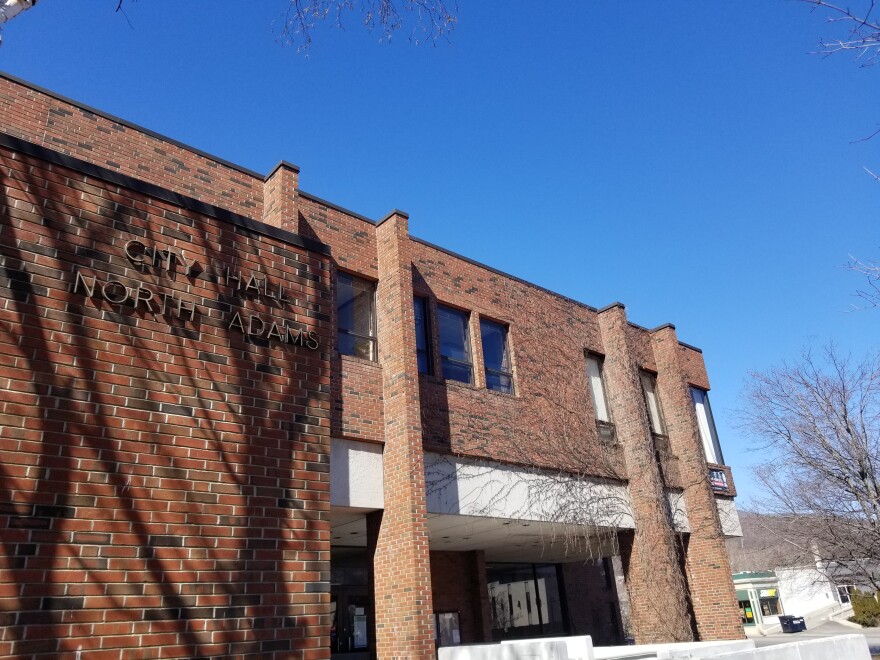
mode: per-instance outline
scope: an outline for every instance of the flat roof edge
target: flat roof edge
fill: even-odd
[[[109,169],[0,132],[0,146],[13,150],[28,156],[38,158],[52,164],[67,168],[121,187],[128,188],[137,192],[237,226],[321,254],[330,255],[330,247],[323,243],[267,224],[263,222],[164,188]]]
[[[61,102],[69,104],[82,110],[102,117],[108,120],[180,148],[239,172],[263,181],[265,176],[259,173],[165,135],[65,96],[15,76],[7,72],[0,70],[0,78],[4,78]]]

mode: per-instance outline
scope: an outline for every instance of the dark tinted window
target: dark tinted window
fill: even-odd
[[[468,313],[446,307],[438,306],[438,322],[442,368],[443,377],[448,380],[454,380],[467,383],[472,383],[472,364],[468,328]]]
[[[430,327],[428,313],[428,303],[427,299],[419,297],[414,297],[414,304],[415,327],[418,368],[419,373],[428,374],[432,373],[430,345]]]
[[[376,360],[375,317],[375,284],[344,273],[338,273],[337,282],[337,298],[338,344],[340,353],[369,359]]]
[[[507,393],[512,393],[513,386],[507,338],[507,329],[504,325],[483,319],[480,323],[482,344],[487,388]]]

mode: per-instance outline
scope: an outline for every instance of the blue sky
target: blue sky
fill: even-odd
[[[761,460],[732,422],[748,373],[797,356],[802,347],[833,341],[856,356],[878,346],[880,311],[849,311],[860,278],[842,268],[850,253],[875,260],[880,254],[879,187],[861,168],[880,168],[880,138],[856,143],[880,124],[879,68],[860,68],[847,56],[824,58],[809,54],[828,29],[822,16],[787,0],[498,2],[459,0],[459,25],[448,44],[413,46],[402,34],[387,45],[349,18],[346,30],[319,28],[308,58],[278,42],[285,0],[188,2],[165,0],[126,0],[127,19],[114,11],[116,0],[43,0],[4,29],[0,69],[255,170],[266,172],[281,158],[301,165],[301,188],[375,219],[394,207],[409,211],[412,234],[597,307],[619,300],[626,304],[631,321],[650,327],[673,321],[682,340],[703,347],[713,389],[710,395],[727,461],[733,466],[743,505],[758,495],[747,467]]]

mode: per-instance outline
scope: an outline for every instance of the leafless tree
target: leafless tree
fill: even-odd
[[[797,0],[812,6],[817,10],[824,12],[832,29],[833,35],[820,41],[820,52],[826,56],[843,51],[853,52],[863,66],[873,65],[880,59],[880,16],[875,14],[875,0],[861,0],[856,2],[855,9],[848,5],[840,5],[824,0]]]
[[[409,40],[417,44],[425,42],[433,43],[448,36],[457,25],[457,5],[455,0],[371,0],[289,0],[283,18],[281,32],[283,41],[296,47],[301,51],[307,51],[312,42],[312,31],[321,22],[331,19],[337,27],[343,28],[345,15],[356,15],[362,25],[370,31],[376,31],[383,40],[390,41],[393,35],[404,29],[409,29]],[[0,26],[37,4],[38,0],[0,0]],[[116,0],[115,11],[123,14],[128,21],[124,8],[125,0]]]
[[[282,33],[284,40],[301,50],[307,50],[312,42],[312,30],[321,22],[331,18],[337,27],[343,27],[345,15],[356,15],[367,30],[378,32],[381,39],[390,41],[393,35],[403,29],[409,29],[409,40],[415,43],[433,42],[446,37],[453,31],[457,23],[457,6],[454,0],[447,2],[443,0],[290,0],[284,19]]]
[[[852,256],[847,264],[847,268],[864,276],[866,281],[866,287],[856,291],[856,295],[864,301],[868,307],[876,307],[880,306],[880,263],[873,261],[863,261]]]
[[[764,462],[756,471],[767,495],[761,506],[769,513],[798,522],[784,527],[785,541],[805,554],[809,553],[830,572],[843,571],[865,584],[880,589],[880,355],[870,355],[858,362],[831,347],[826,348],[818,357],[808,350],[795,362],[752,375],[746,390],[741,418],[744,427],[756,440]]]

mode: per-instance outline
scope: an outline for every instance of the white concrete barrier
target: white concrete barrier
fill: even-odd
[[[866,638],[862,635],[854,634],[793,642],[750,650],[728,653],[716,656],[717,660],[870,660],[871,656]]]
[[[662,660],[678,660],[712,658],[724,653],[754,649],[754,640],[729,640],[727,641],[699,642],[687,642],[656,644],[648,644],[632,646],[594,647],[594,656],[596,660],[617,660],[647,658]]]
[[[511,644],[497,644],[475,645],[440,647],[438,651],[438,660],[568,660],[567,643],[558,641],[554,642],[528,640],[521,643]]]
[[[542,638],[540,641],[545,642],[562,642],[566,644],[568,660],[594,660],[594,654],[592,640],[590,636],[569,636],[563,637]],[[502,645],[511,644],[531,643],[535,640],[506,640],[501,642]]]

